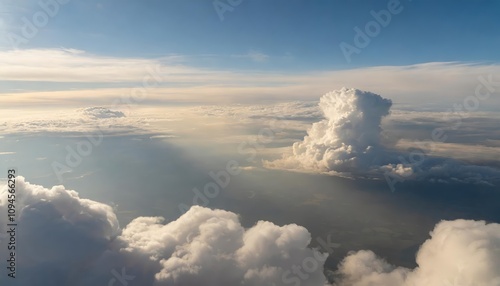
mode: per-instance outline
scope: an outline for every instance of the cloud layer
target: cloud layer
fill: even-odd
[[[25,115],[17,114],[14,110],[4,118],[0,119],[0,131],[4,134],[21,134],[60,133],[76,134],[81,133],[85,135],[99,133],[122,134],[139,133],[144,133],[143,127],[146,119],[141,117],[131,117],[127,116],[121,111],[104,107],[90,107],[74,110],[59,110],[37,111]],[[116,106],[126,111],[128,108],[122,108],[122,106]]]
[[[131,83],[136,87],[143,87],[144,80],[149,78],[146,102],[153,104],[179,102],[242,103],[269,102],[269,100],[312,100],[318,94],[323,94],[332,88],[337,89],[343,86],[353,86],[389,96],[397,103],[412,104],[422,106],[448,106],[474,93],[479,76],[497,75],[500,71],[500,66],[474,63],[444,62],[427,63],[407,66],[383,66],[345,70],[323,71],[307,71],[298,73],[282,72],[259,72],[243,70],[206,69],[207,60],[212,63],[221,63],[224,67],[228,59],[214,56],[193,56],[171,55],[155,59],[147,58],[125,58],[101,56],[74,49],[21,49],[9,51],[0,51],[0,78],[6,82],[0,88],[0,105],[9,107],[13,106],[72,105],[103,105],[114,100],[118,95],[131,93]],[[491,97],[485,107],[495,111],[500,103],[498,97]],[[266,60],[265,54],[251,53],[244,56],[259,60]],[[44,82],[33,90],[33,82]],[[494,78],[492,85],[498,87],[498,79]]]
[[[307,247],[312,237],[305,228],[294,224],[279,226],[267,221],[261,221],[249,229],[243,228],[236,213],[195,206],[175,221],[166,222],[160,217],[138,217],[121,230],[113,209],[107,205],[79,197],[77,192],[56,186],[49,189],[28,183],[21,177],[17,177],[17,246],[17,279],[11,280],[5,275],[0,276],[0,283],[8,285],[69,285],[73,286],[96,285],[153,285],[157,286],[178,285],[329,285],[323,274],[323,264],[327,256]],[[417,254],[418,268],[408,269],[391,265],[371,252],[365,250],[350,254],[341,262],[334,276],[333,285],[342,286],[459,286],[496,286],[500,284],[500,224],[488,224],[483,221],[457,220],[440,222],[431,233],[431,237],[423,244]],[[0,191],[0,213],[7,213],[6,185]],[[6,236],[0,236],[0,256],[7,257]],[[6,233],[6,216],[0,216],[0,233]]]

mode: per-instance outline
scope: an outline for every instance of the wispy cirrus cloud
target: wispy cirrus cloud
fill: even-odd
[[[153,67],[161,63],[168,62],[178,59],[176,56],[161,58],[162,59],[118,58],[92,55],[80,50],[72,49],[32,49],[28,50],[18,50],[0,51],[0,78],[5,81],[29,81],[52,82],[109,82],[140,81],[145,73],[145,67]],[[184,69],[178,66],[174,71],[179,72]]]
[[[244,58],[249,59],[255,62],[265,62],[269,60],[270,56],[261,52],[253,50],[250,50],[247,54],[239,55],[234,55],[231,57],[238,58]]]
[[[22,50],[0,51],[0,77],[3,82],[0,92],[0,102],[1,106],[33,104],[67,104],[102,105],[124,94],[129,93],[134,84],[141,84],[145,76],[152,73],[162,78],[161,83],[148,89],[148,95],[144,103],[152,102],[156,104],[177,102],[186,103],[254,102],[274,100],[316,100],[320,95],[332,90],[347,86],[371,91],[388,96],[397,104],[416,104],[420,106],[443,105],[449,106],[473,93],[479,76],[493,75],[493,84],[500,84],[496,75],[500,74],[500,65],[469,63],[430,63],[407,66],[382,66],[345,70],[290,72],[277,71],[259,72],[248,70],[230,70],[201,67],[196,65],[197,61],[196,57],[173,55],[157,58],[129,58],[94,55],[83,51],[71,49],[39,49],[37,50]],[[268,56],[257,52],[251,52],[244,57],[259,61],[267,60]],[[490,97],[487,107],[491,108],[500,105],[500,98]]]

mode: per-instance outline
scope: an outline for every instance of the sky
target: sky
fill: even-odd
[[[69,48],[83,50],[92,54],[107,56],[154,58],[170,55],[186,55],[196,66],[233,69],[282,70],[335,70],[359,67],[386,65],[408,65],[429,62],[449,62],[453,61],[491,63],[498,61],[498,50],[500,43],[497,33],[500,24],[494,19],[500,4],[496,1],[417,1],[401,0],[389,22],[360,54],[353,55],[351,63],[347,63],[339,46],[343,41],[352,45],[355,34],[354,27],[359,27],[364,30],[366,24],[374,19],[371,11],[377,12],[387,9],[389,1],[318,1],[313,4],[300,0],[282,1],[234,1],[237,7],[221,8],[218,13],[212,1],[197,0],[193,1],[92,1],[60,1],[58,12],[48,17],[47,22],[37,35],[18,47],[23,49],[38,48]],[[44,11],[37,1],[31,0],[22,2],[6,0],[1,3],[3,33],[22,34],[23,17],[34,23],[33,16],[37,11]],[[12,44],[3,37],[2,50],[12,49]]]
[[[500,77],[498,1],[466,1],[382,0],[372,1],[240,0],[144,1],[118,0],[1,0],[0,5],[0,225],[0,285],[140,285],[144,286],[199,285],[430,286],[500,285],[500,158]],[[8,182],[10,173],[15,173],[15,199]],[[16,209],[14,232],[8,222],[11,209]]]

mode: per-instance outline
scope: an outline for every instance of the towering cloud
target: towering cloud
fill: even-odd
[[[379,159],[380,149],[381,119],[388,114],[392,104],[391,100],[385,99],[376,94],[355,89],[343,88],[329,93],[321,97],[319,105],[324,115],[325,119],[312,125],[303,141],[294,143],[293,148],[293,154],[285,156],[281,159],[271,162],[266,162],[267,167],[317,171],[322,172],[354,172],[367,171]]]
[[[384,117],[388,115],[392,104],[391,100],[383,98],[376,94],[355,89],[343,88],[323,95],[320,100],[319,106],[325,119],[312,124],[303,140],[293,144],[291,153],[284,154],[282,158],[272,161],[264,161],[264,167],[308,172],[315,172],[352,177],[374,177],[381,178],[386,177],[391,185],[408,179],[425,180],[431,180],[439,182],[453,182],[486,184],[491,185],[500,181],[500,171],[492,167],[468,165],[452,159],[433,157],[429,156],[422,150],[404,152],[392,149],[391,146],[384,146],[381,142],[382,131],[381,124]]]

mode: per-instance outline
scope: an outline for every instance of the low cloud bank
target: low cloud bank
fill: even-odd
[[[0,276],[0,285],[72,285],[153,285],[157,286],[182,285],[329,285],[323,273],[323,265],[327,255],[308,247],[312,237],[306,228],[294,224],[279,226],[267,221],[261,221],[248,229],[243,228],[236,213],[195,206],[175,221],[166,222],[160,217],[139,217],[120,229],[113,209],[108,205],[79,197],[77,192],[56,186],[49,189],[26,182],[24,178],[18,176],[16,206],[18,213],[17,220],[16,279],[8,278],[6,274]],[[333,286],[389,286],[417,286],[470,285],[499,286],[500,280],[500,224],[466,220],[441,221],[431,233],[431,237],[423,244],[417,254],[418,268],[410,269],[390,265],[370,251],[361,251],[348,255],[339,266]],[[0,213],[7,213],[8,204],[7,197],[8,190],[5,185],[0,191]],[[0,236],[0,257],[8,257],[7,246],[9,236]],[[8,233],[6,216],[0,216],[0,234]]]
[[[116,216],[111,206],[81,198],[77,192],[58,186],[49,189],[28,183],[21,177],[17,177],[17,206],[18,216],[16,262],[17,271],[16,284],[11,284],[6,275],[0,277],[1,284],[14,285],[119,285],[118,279],[126,279],[130,285],[250,285],[281,285],[286,281],[301,281],[301,285],[323,285],[326,280],[322,271],[326,255],[308,247],[312,237],[306,228],[294,224],[279,226],[267,221],[260,221],[249,229],[243,228],[236,213],[195,206],[175,221],[165,223],[162,217],[138,217],[120,230]],[[6,214],[8,205],[6,186],[1,189],[0,212]],[[0,257],[7,257],[8,237],[1,237]],[[0,233],[6,233],[6,216],[0,216]],[[299,271],[308,278],[300,280]]]

